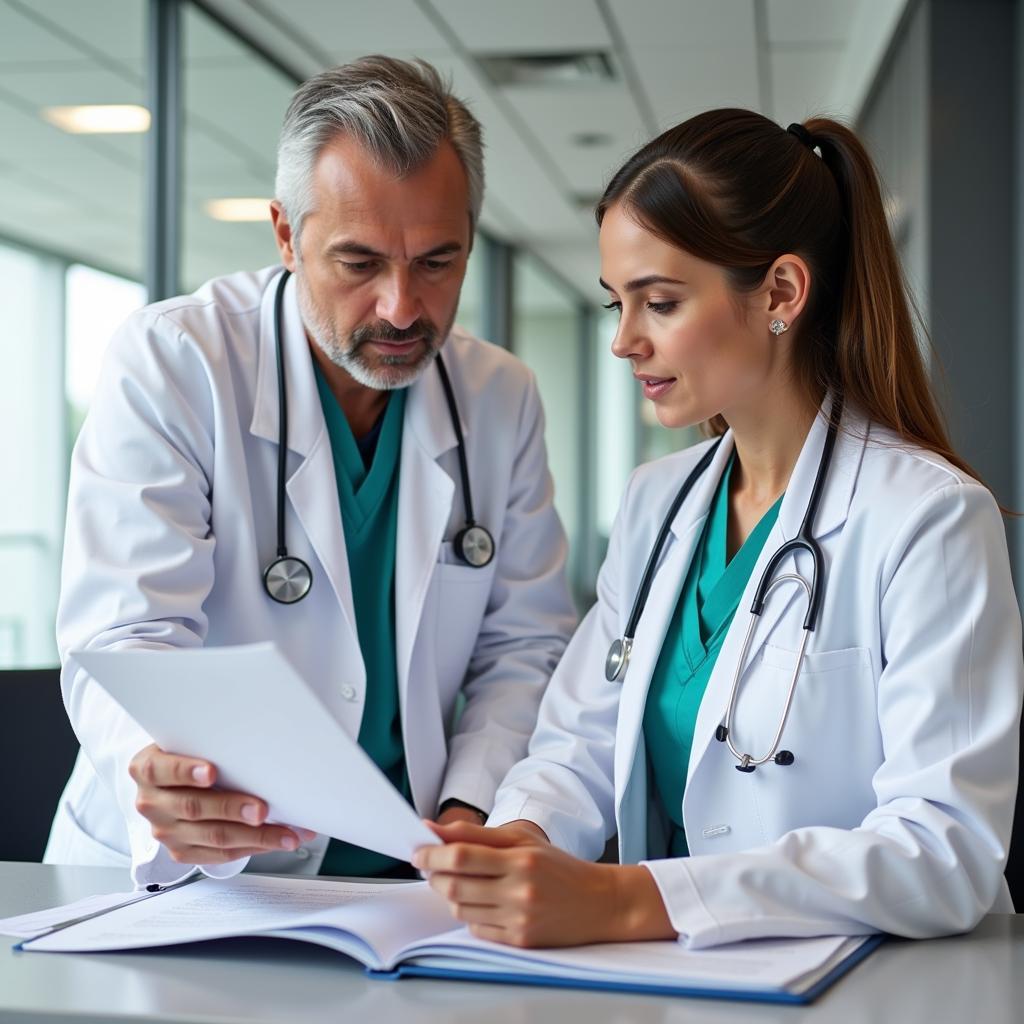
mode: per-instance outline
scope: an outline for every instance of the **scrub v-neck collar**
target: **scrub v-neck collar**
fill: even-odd
[[[399,461],[406,390],[400,389],[389,393],[372,462],[367,470],[352,430],[322,371],[316,366],[316,380],[330,439],[340,502],[344,519],[359,531],[370,521],[385,499]]]
[[[775,524],[782,501],[782,496],[767,510],[730,561],[727,557],[727,547],[730,479],[735,460],[733,452],[721,478],[683,594],[683,632],[682,641],[688,662],[693,670],[720,645],[769,533]]]

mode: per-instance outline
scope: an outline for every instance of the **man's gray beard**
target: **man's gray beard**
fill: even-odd
[[[437,355],[437,345],[445,339],[450,331],[454,318],[438,336],[433,344],[428,342],[422,354],[411,364],[405,356],[382,356],[376,365],[369,365],[363,354],[361,345],[353,349],[347,348],[339,338],[334,323],[321,315],[310,297],[303,281],[298,279],[297,296],[301,319],[307,332],[332,363],[344,370],[361,385],[376,390],[390,390],[406,388],[412,385]]]

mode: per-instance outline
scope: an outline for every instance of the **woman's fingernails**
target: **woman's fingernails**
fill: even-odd
[[[195,782],[199,784],[206,784],[209,780],[209,768],[206,766],[195,766],[192,771],[192,776]]]
[[[290,834],[286,834],[281,839],[280,844],[283,849],[290,851],[294,851],[299,845],[297,837]]]
[[[242,816],[245,821],[254,824],[258,823],[259,819],[259,811],[257,806],[253,804],[245,804],[242,809]]]

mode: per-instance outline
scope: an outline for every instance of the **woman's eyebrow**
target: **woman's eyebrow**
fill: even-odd
[[[660,275],[652,275],[654,274],[630,280],[625,286],[624,291],[628,293],[639,290],[654,284],[666,284],[685,285],[685,282]],[[609,291],[614,290],[601,278],[599,278],[599,283],[602,288]]]

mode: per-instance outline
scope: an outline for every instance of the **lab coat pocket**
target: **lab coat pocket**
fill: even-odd
[[[850,765],[877,766],[882,758],[871,656],[867,647],[805,652],[778,749],[792,752],[794,761],[787,767],[770,763],[757,773],[757,797],[768,832],[777,834],[810,824],[855,827],[875,802],[871,782],[873,766],[856,779],[850,777]],[[798,651],[767,644],[740,687],[733,733],[738,748],[759,758],[767,754],[783,716]]]
[[[440,561],[435,567],[433,585],[437,590],[437,610],[435,642],[439,687],[443,703],[452,698],[461,686],[475,648],[488,601],[493,575],[493,565],[478,569],[461,562]]]

